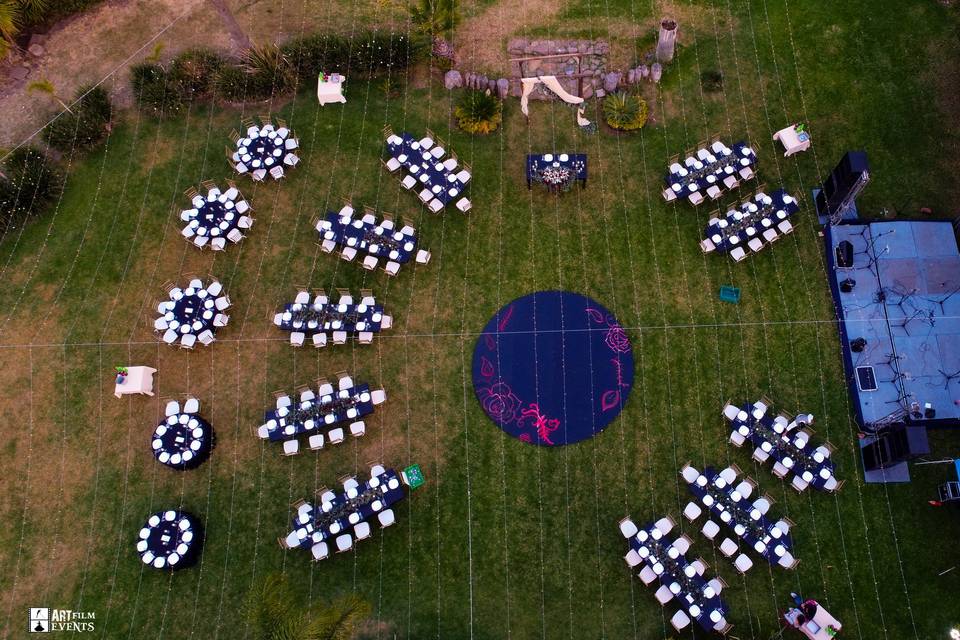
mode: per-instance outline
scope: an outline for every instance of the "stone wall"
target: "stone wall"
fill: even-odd
[[[583,97],[588,98],[594,95],[597,90],[603,87],[605,69],[609,52],[609,45],[606,41],[592,40],[541,40],[513,39],[508,42],[507,51],[510,58],[565,54],[583,54],[579,72],[591,74],[583,79]],[[522,65],[518,62],[511,62],[511,74],[516,77],[524,76],[547,75],[556,75],[562,86],[569,92],[575,95],[580,95],[577,79],[568,77],[578,72],[577,60],[575,56],[526,61]],[[531,95],[531,99],[555,99],[555,94],[540,85]],[[511,82],[511,92],[518,96],[520,91],[519,82]]]

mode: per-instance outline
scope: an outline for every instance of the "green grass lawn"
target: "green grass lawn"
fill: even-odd
[[[67,188],[55,212],[0,239],[0,328],[3,489],[0,501],[0,613],[4,637],[21,637],[28,605],[95,611],[98,631],[106,638],[245,637],[238,608],[253,580],[279,569],[310,599],[357,591],[374,605],[373,635],[419,638],[649,638],[670,636],[669,616],[625,567],[617,521],[627,513],[640,521],[678,512],[689,498],[676,473],[682,464],[738,464],[778,499],[772,511],[792,518],[799,569],[793,573],[759,564],[744,578],[688,524],[694,547],[730,585],[724,592],[738,638],[769,638],[791,590],[817,598],[842,621],[846,638],[942,638],[960,619],[948,596],[960,587],[955,555],[939,547],[960,534],[956,511],[925,504],[948,474],[944,466],[914,467],[911,485],[864,486],[810,193],[847,148],[869,152],[874,178],[860,201],[861,211],[927,206],[946,215],[960,189],[949,154],[959,147],[951,100],[937,92],[939,70],[958,63],[956,13],[926,0],[805,4],[758,0],[747,3],[691,2],[672,7],[683,20],[682,46],[659,91],[647,88],[654,122],[637,135],[579,134],[570,108],[536,102],[528,124],[514,99],[506,103],[502,130],[484,139],[462,135],[451,126],[451,97],[437,81],[386,100],[378,83],[350,82],[347,105],[318,108],[308,90],[272,109],[299,133],[303,161],[281,185],[239,181],[257,221],[245,242],[217,255],[185,244],[172,208],[185,204],[182,191],[201,180],[229,178],[222,147],[243,116],[267,112],[271,107],[197,109],[166,123],[129,113],[101,149],[70,164]],[[637,377],[627,408],[600,436],[574,446],[547,451],[506,437],[486,419],[474,398],[468,372],[475,336],[498,307],[528,291],[572,289],[600,300],[624,325],[633,343]],[[700,253],[697,243],[711,209],[665,204],[659,194],[666,159],[718,131],[729,142],[748,138],[760,154],[760,182],[789,189],[803,204],[796,233],[742,264]],[[314,565],[306,552],[280,550],[292,503],[377,459],[397,468],[419,462],[428,481],[398,507],[398,524],[350,553]],[[386,388],[389,398],[368,423],[367,437],[333,449],[287,458],[252,435],[275,389],[289,389],[341,369]],[[773,397],[777,410],[813,412],[819,437],[836,443],[841,493],[796,493],[727,442],[722,403]],[[395,326],[369,346],[293,350],[267,318],[298,286],[371,288],[395,317]],[[390,278],[319,252],[310,219],[340,205],[340,196],[413,218],[433,261]],[[380,164],[383,125],[418,133],[430,126],[474,171],[471,214],[427,214]],[[235,305],[216,345],[187,354],[158,343],[150,329],[163,282],[211,272],[223,281]],[[218,437],[212,459],[193,472],[171,473],[153,460],[148,439],[162,412],[161,395],[196,394]],[[173,575],[143,569],[133,549],[136,533],[149,513],[179,505],[201,517],[207,536],[200,565]],[[524,187],[524,155],[553,149],[588,153],[590,183],[559,198]],[[627,0],[576,0],[563,9],[580,31],[622,20],[653,22],[654,6]],[[158,367],[156,398],[114,399],[110,370],[127,362]],[[812,151],[786,160],[771,139],[772,132],[793,121],[807,121],[815,142]],[[707,95],[700,89],[699,74],[722,68],[725,90]],[[936,453],[957,454],[957,434],[933,433]],[[743,289],[739,306],[717,301],[723,283]]]

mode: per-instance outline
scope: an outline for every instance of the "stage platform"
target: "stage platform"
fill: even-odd
[[[868,431],[875,425],[895,421],[922,426],[960,426],[960,255],[952,223],[935,221],[906,221],[884,222],[847,221],[824,229],[830,284],[838,316],[847,380],[859,424]],[[843,241],[852,244],[852,265],[842,266],[837,250]],[[858,353],[850,345],[860,337],[867,342]]]

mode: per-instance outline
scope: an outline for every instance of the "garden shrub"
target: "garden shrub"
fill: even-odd
[[[135,65],[131,69],[131,84],[135,99],[140,109],[157,117],[166,116],[178,113],[183,105],[182,97],[177,87],[171,80],[165,69],[157,63],[146,62]]]
[[[68,151],[74,148],[86,149],[94,146],[103,140],[109,132],[112,115],[112,107],[107,91],[98,85],[97,87],[81,87],[76,94],[75,103],[72,107],[72,113],[64,112],[44,129],[42,137],[51,147],[63,151]]]
[[[496,130],[501,122],[502,114],[502,104],[500,100],[488,92],[471,89],[462,93],[458,99],[454,112],[454,116],[460,129],[470,134],[488,134]]]
[[[168,73],[168,77],[174,88],[180,95],[181,99],[185,101],[204,100],[211,98],[213,93],[216,76],[225,64],[224,59],[215,52],[205,49],[192,49],[182,53],[172,60]]]
[[[702,72],[700,76],[702,88],[707,92],[716,92],[723,89],[723,75],[721,71],[715,70],[708,70]]]
[[[10,225],[29,218],[38,216],[48,209],[58,196],[63,184],[63,177],[58,167],[40,150],[30,147],[22,147],[12,152],[4,164],[3,172],[7,178],[0,177],[0,227],[5,229]]]
[[[621,92],[607,95],[603,102],[603,111],[606,122],[611,128],[621,131],[632,131],[640,129],[645,125],[648,115],[648,106],[641,96]]]
[[[388,35],[369,33],[363,33],[351,38],[335,34],[316,34],[292,40],[283,46],[282,50],[296,73],[302,78],[314,78],[321,72],[346,74],[362,77],[379,74],[390,69],[400,69],[419,59],[425,49],[423,43],[398,34]]]

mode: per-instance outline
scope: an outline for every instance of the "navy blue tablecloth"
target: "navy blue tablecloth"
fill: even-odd
[[[445,158],[436,159],[426,151],[420,148],[418,140],[408,133],[404,132],[399,135],[401,142],[393,143],[388,139],[386,144],[388,152],[392,157],[397,159],[405,170],[416,179],[421,188],[429,188],[434,193],[434,197],[445,205],[462,195],[466,185],[456,178],[456,173],[447,170],[442,164]],[[451,189],[455,192],[450,194]]]
[[[332,508],[327,512],[323,512],[320,505],[308,505],[308,521],[305,525],[299,521],[298,515],[294,515],[292,522],[293,530],[304,529],[307,534],[297,546],[308,547],[350,531],[356,525],[349,522],[349,517],[353,512],[359,515],[358,523],[372,519],[376,514],[389,508],[405,497],[404,486],[397,472],[392,469],[388,469],[378,476],[378,487],[372,487],[369,480],[361,482],[357,490],[359,496],[351,501],[344,490],[338,491],[331,502]],[[374,499],[381,500],[382,506],[378,512],[372,507]],[[396,489],[389,489],[388,484],[391,479],[397,480],[398,485]],[[330,526],[336,522],[340,529],[335,533],[330,532]]]
[[[782,464],[785,457],[789,457],[793,463],[789,471],[794,475],[801,476],[805,470],[813,476],[807,483],[818,489],[825,490],[826,480],[835,474],[835,465],[829,457],[818,463],[812,456],[816,446],[813,442],[808,442],[802,450],[796,446],[794,437],[789,433],[778,434],[774,427],[774,417],[768,411],[757,421],[750,410],[744,410],[748,417],[743,421],[738,417],[731,421],[733,431],[745,426],[749,433],[745,437],[757,447],[762,447],[764,442],[769,442],[771,447],[770,458]],[[822,470],[829,472],[828,478],[820,476]]]
[[[721,189],[725,188],[722,180],[728,175],[734,175],[742,169],[748,167],[754,167],[757,159],[756,154],[744,140],[730,147],[732,154],[726,155],[711,153],[716,158],[715,162],[707,164],[701,169],[697,170],[687,167],[688,174],[684,176],[667,171],[665,178],[666,186],[671,187],[676,184],[680,186],[679,192],[675,190],[678,197],[684,198],[696,191],[704,191],[712,185],[716,185]],[[712,175],[715,180],[711,182],[706,178]],[[732,170],[729,174],[725,170],[728,165]],[[747,159],[747,164],[740,163],[742,159]],[[690,186],[696,186],[692,190]]]
[[[321,239],[330,240],[344,246],[351,246],[370,255],[395,261],[402,264],[408,262],[415,254],[417,246],[417,238],[415,234],[411,235],[405,234],[396,228],[388,230],[377,224],[364,222],[361,218],[343,217],[337,212],[328,212],[325,218],[330,228],[320,233]]]
[[[705,229],[705,237],[711,240],[719,252],[727,252],[738,246],[743,246],[753,238],[759,238],[763,241],[762,234],[766,229],[773,228],[799,211],[799,206],[796,200],[783,189],[779,189],[768,196],[761,194],[740,204],[737,208],[728,211],[722,221],[709,225]],[[764,197],[769,197],[770,203],[765,202]]]
[[[732,496],[736,486],[728,484],[721,489],[714,484],[719,475],[713,468],[707,466],[703,473],[707,480],[707,485],[702,487],[695,482],[688,483],[688,488],[704,507],[703,498],[709,493],[715,501],[707,510],[716,517],[716,521],[724,524],[719,515],[725,510],[731,514],[731,520],[726,524],[732,531],[737,523],[745,528],[743,535],[734,534],[746,543],[749,548],[755,550],[756,542],[763,542],[765,549],[761,554],[770,564],[777,565],[780,558],[775,552],[776,545],[782,545],[786,551],[792,551],[792,539],[789,533],[776,538],[771,535],[774,525],[763,513],[758,520],[753,520],[750,516],[752,501],[741,497],[737,502]]]
[[[280,328],[286,331],[301,332],[311,335],[318,333],[331,333],[335,331],[345,331],[349,334],[356,334],[360,331],[378,333],[381,329],[383,310],[382,305],[375,305],[360,309],[363,305],[357,304],[347,305],[344,311],[340,311],[340,305],[331,302],[318,307],[312,304],[289,303],[285,305]],[[334,327],[334,322],[340,322],[340,327]],[[358,323],[363,323],[363,327],[358,329]]]
[[[358,420],[374,411],[374,406],[370,394],[369,384],[360,384],[346,390],[346,397],[341,397],[342,392],[336,389],[333,394],[318,397],[308,402],[306,407],[294,397],[294,404],[285,411],[274,409],[265,412],[265,422],[269,424],[272,419],[276,422],[276,427],[268,431],[270,440],[275,441],[287,440],[304,433],[326,432],[345,422]],[[357,415],[352,418],[347,416],[347,411],[351,408],[356,409]],[[333,422],[327,423],[324,418],[328,415],[333,415]],[[313,425],[308,429],[305,423],[309,419],[313,419]],[[293,433],[286,433],[287,426],[293,426]]]
[[[526,156],[526,178],[529,189],[533,182],[538,180],[539,174],[547,167],[566,168],[571,171],[575,180],[580,181],[581,185],[585,185],[588,177],[587,158],[586,154],[531,154]],[[565,155],[565,159],[560,158]],[[547,185],[552,187],[556,185]]]
[[[684,554],[680,554],[676,559],[669,558],[668,552],[675,539],[663,535],[658,541],[651,536],[655,526],[651,523],[642,528],[648,536],[642,543],[638,535],[630,538],[629,543],[631,548],[640,553],[641,547],[645,547],[650,552],[642,561],[652,569],[658,560],[665,569],[659,576],[660,584],[668,586],[676,581],[681,587],[680,593],[674,594],[673,602],[680,604],[684,611],[689,614],[691,605],[697,605],[700,610],[699,616],[691,616],[704,630],[713,630],[715,624],[709,617],[711,612],[718,611],[725,617],[729,611],[729,607],[723,602],[718,593],[709,598],[702,592],[709,584],[702,576],[694,572],[692,576],[686,576],[685,569],[689,564]]]

